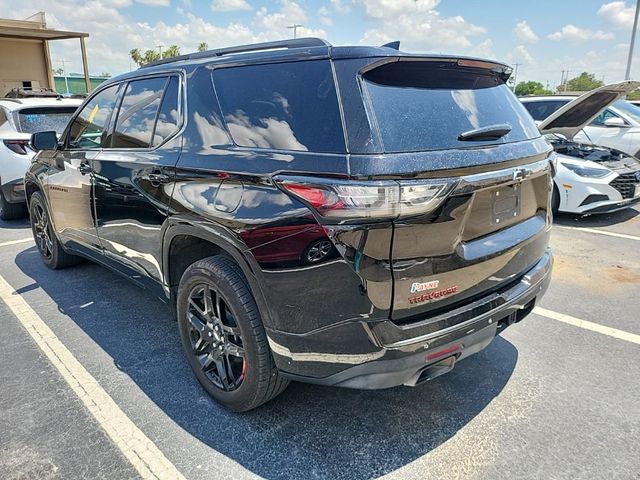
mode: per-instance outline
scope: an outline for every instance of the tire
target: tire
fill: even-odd
[[[198,381],[215,400],[232,411],[243,412],[254,409],[279,395],[289,385],[289,380],[280,375],[273,360],[258,308],[240,269],[230,257],[217,255],[197,261],[187,268],[181,278],[178,290],[176,310],[180,335],[187,359]]]
[[[80,262],[81,258],[65,252],[56,236],[50,221],[44,198],[40,192],[36,192],[32,194],[29,205],[29,210],[30,222],[35,242],[42,259],[46,266],[52,269],[62,269],[76,264]]]
[[[5,220],[11,220],[15,219],[22,218],[26,215],[26,203],[9,203],[6,199],[4,195],[0,189],[0,219]]]

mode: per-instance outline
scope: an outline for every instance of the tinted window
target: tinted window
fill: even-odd
[[[177,131],[179,123],[179,104],[178,100],[179,92],[179,81],[178,77],[171,77],[168,84],[163,97],[159,112],[153,137],[152,145],[157,146]]]
[[[530,114],[536,121],[540,121],[544,120],[557,110],[566,104],[569,100],[550,100],[548,101],[539,101],[523,102],[524,106]]]
[[[486,70],[450,66],[428,62],[395,62],[374,69],[363,76],[366,91],[369,96],[385,152],[401,152],[471,147],[481,145],[519,141],[539,136],[539,132],[524,108],[500,78]],[[511,132],[499,139],[488,141],[458,141],[459,134],[498,124],[510,124]]]
[[[94,96],[83,108],[72,124],[70,129],[69,140],[69,148],[95,148],[100,147],[106,123],[114,107],[118,85],[113,85]]]
[[[219,69],[214,72],[214,81],[225,121],[236,145],[251,147],[320,152],[345,152],[344,138],[332,72],[329,61],[312,61]]]
[[[43,108],[23,109],[17,112],[17,116],[20,129],[23,133],[34,133],[40,131],[54,131],[60,134],[67,125],[76,109],[73,107],[65,108]]]
[[[117,120],[111,144],[111,148],[146,148],[150,146],[158,112],[164,89],[167,82],[167,77],[160,77],[133,81],[128,84],[117,116]]]

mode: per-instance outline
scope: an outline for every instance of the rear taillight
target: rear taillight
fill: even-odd
[[[329,221],[341,222],[356,219],[388,219],[428,213],[437,207],[456,182],[450,179],[394,181],[349,181],[281,176],[276,178],[276,182],[282,189],[300,199],[309,205],[321,216]]]
[[[29,140],[4,140],[4,145],[15,153],[22,155],[26,155],[28,153],[29,145]]]

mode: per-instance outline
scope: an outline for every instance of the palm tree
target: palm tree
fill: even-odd
[[[206,42],[202,42],[198,45],[197,50],[199,52],[204,52],[208,50],[209,48],[207,43]]]
[[[171,45],[162,53],[162,58],[168,58],[175,57],[180,55],[180,48],[176,45]]]

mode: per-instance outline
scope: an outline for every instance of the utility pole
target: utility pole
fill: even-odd
[[[627,64],[625,76],[625,80],[630,80],[632,58],[633,54],[634,46],[635,42],[638,19],[640,8],[640,0],[637,0],[636,5],[635,14],[630,44]]]
[[[517,84],[517,81],[518,67],[522,65],[521,63],[514,63],[513,85],[513,90],[514,92]]]
[[[69,94],[69,88],[67,75],[66,68],[65,59],[63,59],[61,60],[63,68],[63,72],[65,83],[66,93]]]
[[[570,70],[566,70],[566,75],[564,85],[564,91],[566,94],[568,85],[568,79]]]
[[[288,29],[292,29],[293,31],[294,36],[293,37],[294,39],[297,38],[297,29],[301,27],[303,27],[303,25],[294,23],[294,24],[287,27]]]
[[[160,57],[162,57],[162,49],[163,45],[157,45],[156,47],[158,48]]]

